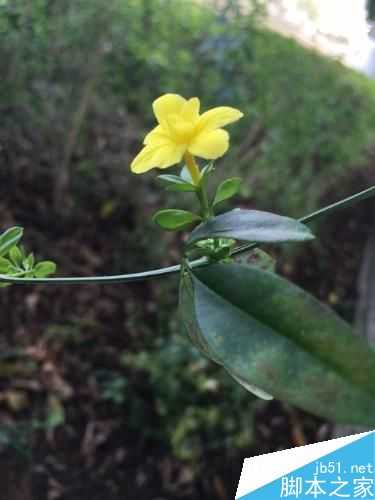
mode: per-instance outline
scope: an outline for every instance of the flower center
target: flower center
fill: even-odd
[[[188,144],[191,140],[194,135],[195,131],[195,124],[182,118],[178,115],[170,115],[167,120],[172,140],[177,144]]]

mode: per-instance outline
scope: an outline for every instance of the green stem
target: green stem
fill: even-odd
[[[20,284],[45,284],[54,285],[69,284],[112,283],[126,283],[151,279],[172,274],[180,273],[181,265],[176,265],[168,267],[137,273],[118,275],[83,277],[37,278],[23,278],[11,277],[4,275],[0,275],[0,282]],[[365,190],[355,194],[335,203],[329,205],[299,219],[300,222],[307,223],[319,218],[329,213],[352,205],[357,202],[371,197],[375,195],[375,185]],[[254,242],[239,247],[232,252],[232,255],[237,255],[245,252],[257,246]],[[209,261],[205,258],[201,258],[190,263],[190,267],[196,267],[206,265]]]
[[[196,192],[199,201],[201,206],[201,214],[204,221],[208,220],[212,215],[207,195],[207,192],[204,185],[202,183],[198,188]]]
[[[193,155],[187,152],[184,154],[184,159],[191,176],[193,184],[196,186],[196,194],[198,199],[201,206],[201,213],[203,220],[207,220],[211,215],[211,210],[209,204],[205,187],[201,181],[201,175],[199,167]]]
[[[306,223],[320,217],[328,212],[333,211],[340,209],[346,208],[360,201],[373,197],[375,194],[375,185],[360,192],[346,198],[340,201],[333,203],[299,219],[300,222]]]
[[[198,185],[200,180],[200,172],[198,164],[196,162],[195,158],[190,153],[186,152],[184,156],[184,159],[187,167],[189,171],[194,185]]]

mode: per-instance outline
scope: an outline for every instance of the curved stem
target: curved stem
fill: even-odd
[[[112,283],[126,283],[151,279],[171,274],[179,273],[181,269],[181,265],[177,265],[168,267],[137,273],[118,275],[84,277],[38,278],[28,278],[12,277],[4,275],[0,275],[0,282],[4,282],[18,284],[47,284],[51,285],[72,284]],[[300,222],[307,223],[331,212],[340,209],[345,208],[357,202],[371,197],[375,195],[375,185],[367,189],[327,206],[299,219]],[[238,255],[256,247],[257,243],[249,243],[236,248],[231,255]],[[190,267],[196,267],[209,264],[207,258],[201,258],[190,263]]]
[[[2,275],[0,273],[0,282],[4,282],[18,284],[40,284],[59,285],[66,284],[70,285],[77,284],[99,284],[122,283],[127,283],[139,281],[143,281],[171,274],[175,274],[179,273],[181,269],[180,265],[166,267],[137,273],[117,275],[110,275],[86,277],[67,277],[45,278],[25,278]],[[191,262],[189,267],[194,267],[208,264],[208,259],[202,258]]]

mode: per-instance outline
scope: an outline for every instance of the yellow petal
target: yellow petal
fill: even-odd
[[[146,145],[140,152],[133,160],[130,166],[132,173],[143,173],[155,167],[155,165],[153,160],[155,153],[159,146],[152,146]]]
[[[168,115],[173,114],[179,114],[187,100],[177,94],[166,94],[156,99],[153,103],[153,107],[154,113],[159,124],[163,125],[165,122]]]
[[[229,145],[229,134],[225,130],[221,129],[207,131],[205,130],[202,132],[193,140],[188,149],[191,154],[205,159],[215,159],[220,157],[225,154],[228,149]]]
[[[164,169],[172,166],[181,162],[186,149],[184,146],[180,146],[173,144],[169,144],[171,145],[164,146],[159,149],[157,159],[159,168]]]
[[[179,147],[170,142],[158,145],[146,145],[132,162],[130,167],[132,172],[138,174],[146,172],[153,168],[166,168],[180,162],[184,153],[184,148]]]
[[[214,108],[202,114],[199,119],[198,126],[199,130],[203,131],[214,130],[222,127],[238,120],[243,117],[243,113],[235,108],[222,106]]]
[[[190,122],[195,122],[199,119],[200,103],[199,99],[195,97],[190,99],[186,102],[182,108],[181,113],[182,118]]]
[[[143,142],[146,145],[159,145],[162,143],[164,143],[169,140],[169,137],[167,131],[161,126],[159,125],[156,127],[147,134]]]

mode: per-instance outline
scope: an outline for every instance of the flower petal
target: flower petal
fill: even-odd
[[[181,113],[182,118],[190,122],[194,122],[198,121],[199,117],[200,105],[200,100],[196,97],[190,99],[186,102],[182,108]]]
[[[225,154],[228,149],[229,145],[229,134],[225,130],[221,129],[207,131],[205,130],[202,132],[193,140],[188,149],[188,151],[192,154],[205,159],[215,159],[220,157]]]
[[[154,146],[146,145],[140,152],[133,160],[130,166],[131,171],[134,173],[143,173],[155,167],[156,166],[153,160],[155,153],[159,146]]]
[[[169,140],[168,132],[162,127],[163,126],[158,125],[147,134],[143,142],[146,145],[159,145],[162,143],[164,143]]]
[[[130,167],[132,172],[138,174],[146,172],[153,168],[166,168],[180,162],[184,153],[185,149],[177,146],[171,142],[166,142],[159,145],[146,145],[134,159]]]
[[[176,164],[180,163],[186,150],[186,146],[179,146],[174,144],[170,144],[160,148],[157,159],[159,164],[159,168],[164,169],[172,166]]]
[[[228,107],[222,106],[224,107],[217,107],[203,113],[199,119],[198,126],[199,130],[203,131],[204,130],[208,131],[217,129],[236,121],[243,117],[243,113],[236,108]]]
[[[160,125],[164,124],[168,115],[173,114],[179,114],[187,100],[177,94],[166,94],[156,99],[153,103],[153,108],[155,116]]]

